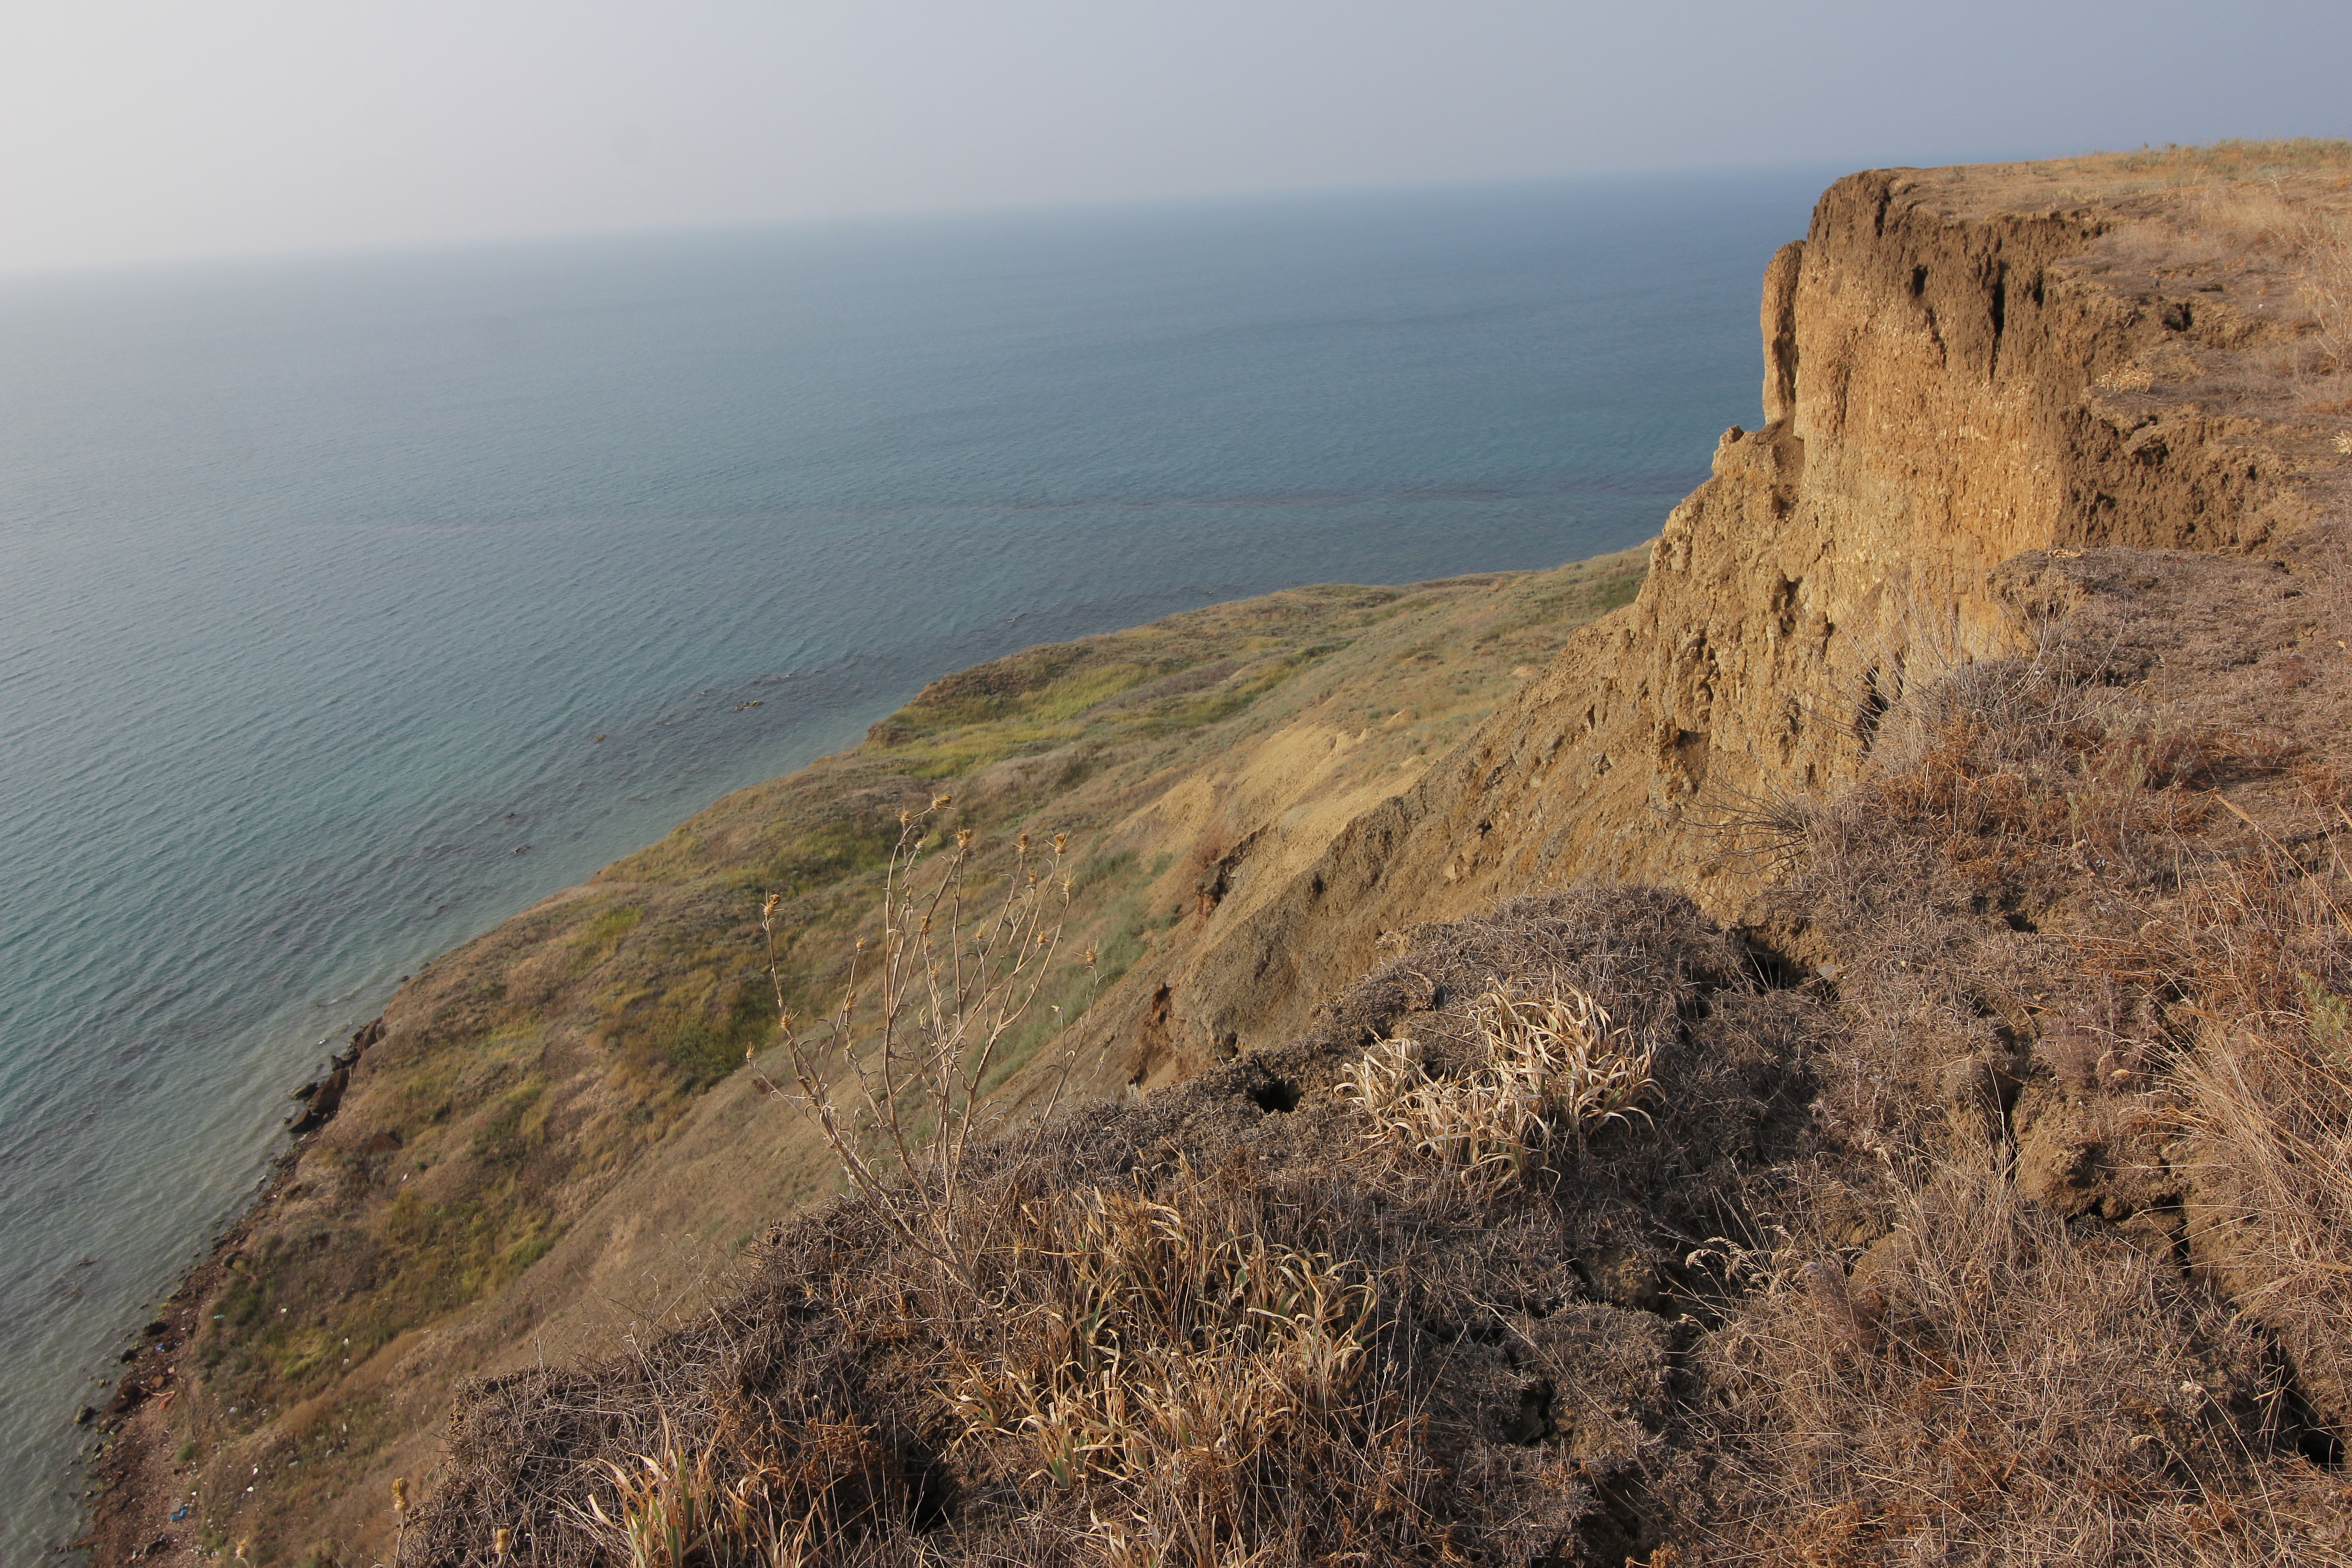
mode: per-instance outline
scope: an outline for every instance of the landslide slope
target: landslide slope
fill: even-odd
[[[1993,581],[1996,565],[2029,551],[2105,546],[2294,553],[2305,525],[2337,510],[2343,482],[2342,260],[2343,158],[2330,152],[2218,152],[1853,174],[1824,193],[1806,237],[1771,258],[1762,289],[1765,427],[1725,432],[1708,481],[1670,513],[1636,605],[1584,629],[1465,747],[1335,839],[1319,864],[1272,894],[1173,990],[1171,1016],[1186,1037],[1270,1045],[1298,1028],[1319,993],[1309,965],[1356,971],[1374,961],[1382,931],[1471,912],[1502,896],[1583,879],[1650,881],[1685,889],[1712,915],[1761,921],[1762,868],[1727,845],[1720,826],[1791,792],[1832,790],[1858,776],[1879,716],[1919,678],[2022,645],[2035,630]]]
[[[619,1353],[471,1386],[404,1561],[464,1563],[505,1531],[543,1562],[611,1563],[688,1516],[708,1522],[698,1552],[857,1563],[2294,1563],[2350,1562],[2352,1269],[2352,587],[2342,475],[2352,450],[2345,281],[2352,149],[2225,148],[2012,168],[1874,173],[1839,183],[1765,276],[1766,429],[1727,435],[1713,479],[1671,517],[1637,602],[1595,625],[1410,789],[1366,808],[1301,865],[1237,839],[1202,866],[1192,940],[1154,952],[1076,1026],[1087,1049],[1225,1061],[1138,1104],[1092,1107],[987,1151],[950,1185],[863,1193],[777,1227],[712,1312]],[[1582,1118],[1549,1077],[1538,1118],[1494,1120],[1528,1047],[1507,1016],[1577,1017],[1587,996],[1628,1027],[1575,1048],[1638,1094],[1616,1121]]]
[[[769,1100],[743,1057],[773,1037],[776,1006],[759,922],[763,898],[781,894],[782,980],[793,1008],[821,1015],[838,994],[859,935],[873,935],[877,886],[903,809],[952,795],[937,826],[978,834],[982,873],[1010,866],[1018,837],[1067,835],[1066,954],[1075,954],[991,1087],[1011,1107],[1063,1084],[1082,1098],[1166,1082],[1207,1062],[1150,1026],[1153,990],[1127,979],[1199,942],[1233,896],[1224,868],[1243,845],[1257,867],[1303,867],[1353,817],[1410,784],[1554,656],[1575,626],[1630,603],[1646,563],[1638,551],[1555,569],[1393,587],[1314,586],[1198,610],[1119,634],[1034,648],[937,680],[853,750],[721,800],[666,837],[430,964],[394,999],[348,1071],[328,1080],[332,1119],[299,1137],[261,1200],[149,1326],[108,1419],[116,1426],[94,1544],[102,1562],[155,1544],[251,1542],[252,1562],[383,1551],[391,1481],[429,1471],[453,1391],[463,1378],[592,1350],[706,1302],[743,1247],[780,1215],[830,1191],[837,1165],[801,1118]],[[1055,1007],[1104,1017],[1047,1047]]]

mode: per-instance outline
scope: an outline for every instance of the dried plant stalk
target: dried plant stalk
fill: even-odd
[[[787,1096],[817,1124],[855,1189],[870,1200],[890,1226],[954,1279],[969,1288],[989,1237],[974,1233],[961,1198],[967,1157],[998,1130],[982,1097],[1012,1035],[1033,1016],[1059,951],[1071,886],[1062,868],[1066,839],[1055,834],[1048,852],[1020,834],[1012,865],[992,890],[975,894],[975,834],[957,828],[943,856],[927,856],[930,821],[951,802],[942,794],[925,811],[899,813],[900,833],[885,871],[879,939],[859,939],[842,1001],[825,1019],[814,1025],[795,1017],[786,1005],[774,930],[780,896],[769,894],[761,919],[782,1039],[797,1092]],[[1058,1079],[1038,1121],[1051,1115],[1061,1088]]]

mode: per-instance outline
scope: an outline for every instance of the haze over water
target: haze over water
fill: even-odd
[[[0,1561],[28,1562],[75,1528],[76,1407],[101,1401],[113,1355],[281,1149],[286,1095],[426,959],[647,841],[719,795],[846,745],[931,677],[1007,651],[1306,581],[1396,582],[1558,563],[1638,542],[1701,478],[1719,430],[1757,417],[1756,287],[1773,247],[1801,234],[1819,177],[1787,174],[1012,216],[0,282]]]

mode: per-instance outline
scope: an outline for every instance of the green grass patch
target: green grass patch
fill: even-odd
[[[751,892],[774,891],[790,898],[817,888],[882,869],[898,843],[899,830],[895,820],[882,811],[864,811],[805,830],[764,858],[751,877],[740,879]]]
[[[635,930],[645,918],[643,906],[626,902],[604,910],[586,921],[569,939],[574,950],[570,970],[574,973],[582,973],[613,957],[624,938]]]
[[[476,1131],[470,1151],[476,1158],[490,1165],[508,1166],[518,1164],[544,1140],[549,1106],[544,1095],[549,1080],[534,1073],[502,1098],[492,1116]]]

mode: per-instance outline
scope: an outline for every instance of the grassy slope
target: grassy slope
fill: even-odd
[[[1817,963],[1772,963],[1675,892],[1584,886],[1428,929],[1292,1037],[1128,1105],[1099,1107],[980,1161],[940,1212],[963,1269],[944,1271],[852,1200],[782,1226],[732,1299],[624,1351],[530,1372],[465,1404],[406,1563],[462,1563],[501,1527],[550,1565],[621,1562],[619,1540],[574,1514],[603,1462],[656,1454],[672,1467],[651,1512],[762,1486],[736,1544],[813,1525],[825,1563],[1382,1562],[1846,1565],[1969,1562],[2231,1565],[2352,1562],[2352,1495],[2341,1477],[2352,1092],[2345,1078],[2352,773],[2340,751],[2352,668],[2313,662],[2352,627],[2341,540],[2292,577],[2261,560],[2118,549],[2021,556],[2004,574],[2021,600],[2071,604],[2032,658],[1980,661],[1916,687],[1888,711],[1855,786],[1755,823],[1788,871],[1777,901]],[[1531,997],[1584,989],[1648,1048],[1641,1114],[1528,1147],[1525,1179],[1471,1183],[1409,1142],[1377,1139],[1350,1084],[1370,1042],[1410,1037],[1422,1064],[1456,1088],[1495,1059],[1479,994],[1500,983]],[[1471,1129],[1449,1097],[1401,1120],[1434,1133]],[[1279,1266],[1293,1294],[1251,1294]]]
[[[1430,1418],[1418,1448],[1370,1477],[1333,1465],[1377,1447],[1283,1440],[1262,1510],[1238,1524],[1272,1561],[1352,1561],[1350,1530],[1422,1531],[1371,1555],[1436,1560],[1831,1563],[1975,1562],[2352,1563],[2352,1497],[2340,1470],[2347,1415],[2347,1010],[2346,643],[2352,569],[2338,521],[2281,542],[2272,559],[2164,550],[2062,550],[2011,562],[2009,584],[2053,634],[2036,658],[1924,679],[1884,721],[1858,785],[1841,798],[1759,810],[1748,851],[1782,863],[1781,963],[1727,971],[1664,1036],[1656,1117],[1576,1152],[1575,1179],[1510,1194],[1502,1212],[1443,1221],[1443,1247],[1391,1205],[1446,1188],[1428,1171],[1332,1162],[1356,1140],[1333,1080],[1368,1030],[1458,1031],[1454,995],[1496,973],[1592,986],[1632,1016],[1673,1000],[1637,960],[1647,949],[1720,941],[1685,910],[1561,906],[1428,937],[1297,1038],[1079,1131],[1046,1191],[1146,1181],[1181,1209],[1167,1150],[1235,1158],[1258,1212],[1231,1225],[1386,1270],[1381,1383],[1349,1415],[1384,1421],[1391,1393]],[[922,1384],[924,1348],[1004,1354],[942,1313],[898,1332],[915,1268],[833,1263],[862,1221],[855,1205],[795,1226],[735,1306],[637,1356],[570,1367],[474,1403],[458,1423],[459,1483],[437,1495],[420,1560],[456,1562],[545,1477],[540,1511],[580,1485],[571,1459],[659,1447],[658,1415],[702,1424],[681,1440],[731,1474],[727,1400],[745,1392],[782,1401],[767,1437],[805,1436],[788,1406],[807,1392],[882,1436],[948,1405]],[[2201,153],[2103,161],[2187,198],[2106,254],[2166,279],[2211,269],[2286,300],[2337,263],[2341,207],[2285,206],[2278,189],[2194,190],[2240,167]],[[992,1561],[1097,1557],[1083,1531],[1180,1526],[1194,1498],[1150,1498],[1138,1475],[1106,1474],[1080,1495],[1046,1489],[1013,1431],[969,1438],[950,1459],[967,1503],[929,1547]],[[2315,307],[2306,341],[2231,362],[2168,346],[2115,394],[2164,398],[2158,412],[2280,420],[2292,450],[2352,453],[2340,317]],[[875,1372],[874,1399],[832,1398],[793,1384],[824,1355]],[[2066,166],[2019,167],[2028,203],[2075,200]],[[1438,1257],[1506,1266],[1452,1302]],[[1762,1067],[1764,1082],[1712,1086],[1683,1073]],[[1259,1090],[1278,1073],[1293,1113],[1268,1115]]]
[[[1231,837],[1272,829],[1314,847],[1358,807],[1406,786],[1582,622],[1632,600],[1645,556],[1636,551],[1567,568],[1392,588],[1315,586],[1177,616],[1136,630],[1024,652],[936,682],[856,748],[717,803],[665,838],[434,963],[397,1000],[341,1110],[240,1247],[182,1366],[196,1372],[167,1421],[210,1532],[288,1562],[322,1541],[366,1536],[392,1473],[424,1470],[452,1382],[518,1354],[604,1342],[627,1311],[699,1296],[725,1258],[782,1210],[829,1185],[829,1166],[794,1118],[752,1094],[743,1056],[770,1039],[774,1005],[756,917],[766,892],[783,895],[782,981],[794,1006],[822,1008],[833,996],[905,806],[952,793],[943,822],[1001,846],[1024,829],[1070,834],[1069,952],[1095,949],[1098,979],[1073,970],[1057,994],[1071,1010],[1117,1000],[1127,966],[1205,920],[1198,871]],[[1097,1037],[1088,1064],[1097,1089],[1132,1075]],[[1006,1068],[1008,1099],[1034,1088],[1021,1068],[1044,1037],[1034,1029]]]

